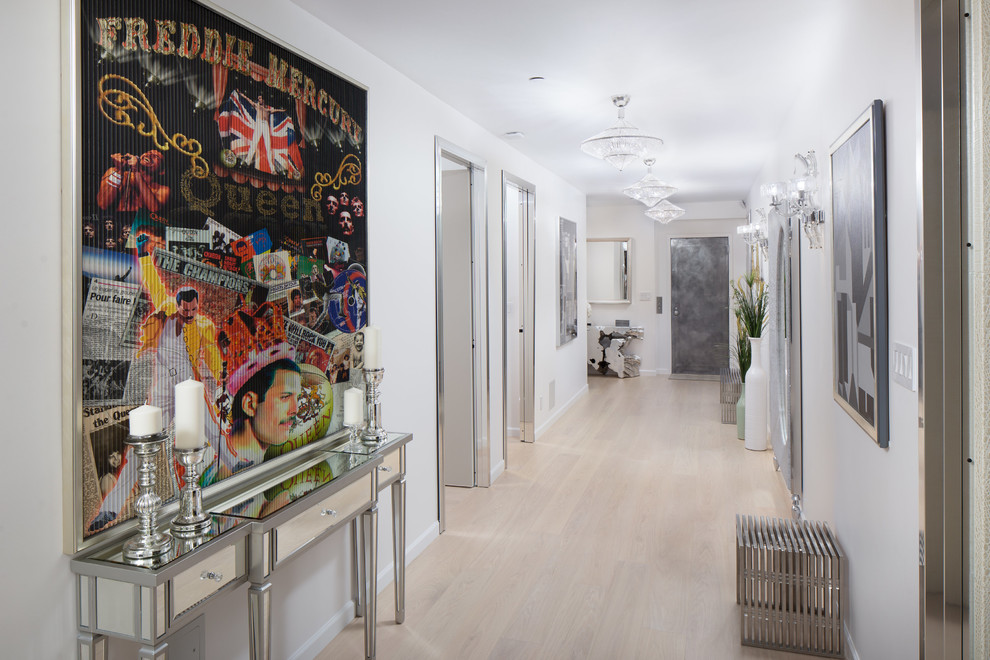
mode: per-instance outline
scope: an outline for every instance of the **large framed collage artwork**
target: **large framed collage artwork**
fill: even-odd
[[[175,384],[191,377],[205,384],[207,458],[201,485],[207,487],[340,430],[342,391],[361,376],[361,330],[368,322],[367,89],[256,30],[197,2],[137,3],[114,0],[75,0],[66,18],[70,46],[63,104],[68,118],[63,168],[65,223],[63,246],[64,371],[63,394],[66,495],[66,552],[74,552],[133,524],[138,462],[125,445],[129,410],[146,403],[162,407],[166,433],[173,427]],[[175,500],[182,473],[166,450],[157,464],[157,490],[166,506]],[[269,398],[270,415],[261,415],[276,366],[288,375],[282,396]]]

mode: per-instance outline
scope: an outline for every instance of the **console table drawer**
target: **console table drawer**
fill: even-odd
[[[217,592],[226,585],[244,575],[246,568],[244,542],[238,542],[237,544],[227,547],[176,576],[172,580],[173,600],[173,611],[176,616]]]
[[[401,456],[401,448],[396,448],[388,454],[384,456],[383,463],[378,467],[379,473],[379,488],[383,486],[383,482],[390,480],[402,473]]]
[[[360,510],[374,498],[372,474],[368,474],[331,496],[275,529],[275,547],[274,556],[276,565],[300,548],[321,534]]]

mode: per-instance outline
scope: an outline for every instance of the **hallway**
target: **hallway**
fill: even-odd
[[[407,619],[401,626],[394,625],[392,586],[379,596],[378,657],[395,659],[538,658],[684,658],[706,660],[808,657],[743,647],[739,643],[739,610],[735,602],[734,513],[789,517],[789,494],[772,466],[771,452],[746,452],[733,427],[719,422],[718,383],[658,377],[625,379],[589,377],[589,393],[534,444],[509,443],[509,468],[490,489],[447,488],[447,531],[407,568]],[[351,623],[318,658],[360,657],[363,646],[362,621]]]

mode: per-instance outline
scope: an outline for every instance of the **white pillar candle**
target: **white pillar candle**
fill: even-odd
[[[360,426],[364,420],[364,394],[362,390],[352,387],[344,391],[344,426]]]
[[[162,409],[158,407],[149,405],[142,405],[130,411],[129,416],[129,432],[131,436],[146,436],[161,433],[163,427],[162,416]]]
[[[363,329],[364,337],[364,368],[369,370],[382,368],[381,333],[381,329],[377,326],[368,325]]]
[[[175,385],[175,448],[180,449],[197,449],[205,446],[205,433],[204,429],[205,413],[204,384],[192,378]]]

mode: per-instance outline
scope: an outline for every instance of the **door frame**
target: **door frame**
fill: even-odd
[[[442,197],[442,160],[446,158],[467,167],[470,173],[471,197],[472,291],[472,322],[474,345],[472,370],[474,419],[475,485],[490,486],[490,420],[488,407],[490,379],[489,367],[487,242],[487,172],[485,160],[436,135],[435,140],[435,189],[436,333],[438,507],[440,533],[445,532],[445,488],[443,464],[443,405],[444,401],[443,380],[444,371],[443,354],[443,320]]]
[[[520,387],[521,395],[520,418],[520,437],[522,442],[533,442],[535,438],[535,307],[536,211],[536,187],[527,181],[503,170],[501,187],[502,203],[502,362],[502,401],[503,455],[506,469],[508,469],[508,434],[507,430],[508,390],[506,374],[508,374],[507,336],[510,330],[507,326],[507,270],[510,266],[506,260],[508,249],[506,238],[506,213],[509,201],[506,191],[508,184],[518,188],[529,196],[528,212],[522,222],[520,237],[525,236],[525,254],[520,255],[523,261],[521,280],[527,283],[523,288],[527,299],[522,301],[520,305],[523,335],[520,359]],[[528,422],[523,420],[528,415]]]
[[[964,32],[970,30],[968,4],[959,0],[936,0],[920,5],[920,97],[917,165],[920,179],[918,226],[919,256],[918,318],[919,322],[918,383],[919,419],[919,550],[919,639],[921,657],[954,659],[967,657],[968,615],[961,616],[967,592],[967,569],[969,562],[966,479],[960,477],[968,472],[967,404],[964,396],[968,362],[963,343],[955,340],[965,333],[968,255],[965,248],[968,139],[966,52]]]
[[[727,243],[729,280],[732,281],[733,268],[732,267],[734,254],[732,236],[722,230],[714,230],[707,232],[699,231],[687,233],[680,233],[668,236],[664,241],[667,253],[666,284],[666,290],[668,294],[668,308],[670,312],[666,314],[668,327],[668,338],[670,345],[670,375],[674,374],[673,320],[673,311],[674,307],[672,274],[671,243],[674,239],[709,238],[725,238]],[[729,302],[729,312],[726,317],[726,327],[728,328],[730,342],[732,335],[731,312],[731,296]],[[663,290],[664,286],[658,286],[658,290]],[[658,278],[663,274],[657,272]],[[657,334],[662,337],[662,332]],[[663,285],[663,281],[657,284]],[[727,289],[729,285],[727,281],[726,285]],[[658,265],[661,260],[657,260]]]

